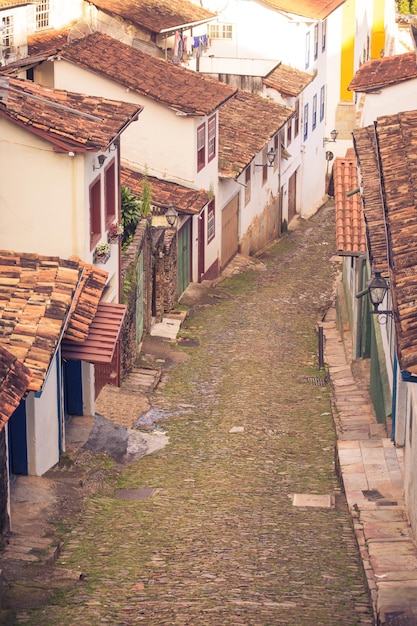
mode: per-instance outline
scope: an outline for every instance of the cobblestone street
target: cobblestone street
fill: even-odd
[[[260,256],[256,267],[219,282],[212,305],[194,304],[181,329],[178,350],[187,355],[165,372],[159,385],[149,394],[148,403],[164,417],[156,425],[169,436],[168,446],[127,466],[119,478],[117,490],[139,490],[139,499],[119,499],[112,490],[101,490],[87,501],[80,519],[67,537],[55,567],[79,572],[82,578],[53,598],[47,606],[20,612],[18,623],[47,626],[105,625],[188,626],[354,626],[373,624],[371,607],[349,513],[335,471],[335,432],[330,400],[330,388],[318,366],[317,320],[321,320],[331,301],[335,278],[340,268],[334,258],[334,209],[329,203],[308,221],[300,221],[296,228]]]

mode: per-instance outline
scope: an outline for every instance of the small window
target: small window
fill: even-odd
[[[209,24],[209,34],[210,38],[215,39],[232,39],[233,35],[233,29],[232,24],[219,23],[215,24]]]
[[[250,166],[246,168],[245,173],[245,206],[250,202],[251,198],[251,166]]]
[[[305,54],[305,69],[307,69],[310,65],[310,32],[308,32],[306,33]]]
[[[116,216],[116,171],[114,159],[111,164],[107,168],[105,172],[104,184],[105,186],[105,211],[106,227],[108,227],[114,220]]]
[[[305,141],[308,137],[308,120],[309,110],[309,106],[307,103],[304,107],[304,111],[303,130],[303,140]]]
[[[200,171],[205,165],[205,141],[206,127],[204,123],[197,129],[197,171]]]
[[[317,22],[314,26],[314,60],[317,60],[318,56],[318,49],[319,29],[319,25]]]
[[[6,47],[6,48],[10,47],[14,45],[14,21],[12,15],[9,15],[2,18],[2,28],[1,32],[2,40],[2,46]]]
[[[292,127],[293,119],[291,118],[287,123],[287,144],[288,146],[291,144],[292,140]]]
[[[322,38],[321,36],[322,51],[324,52],[326,48],[326,37],[327,23],[325,19],[322,23]]]
[[[295,112],[294,113],[294,137],[297,137],[299,133],[299,122],[300,124],[299,115],[299,111],[300,105],[299,100],[296,100],[294,108]]]
[[[208,204],[207,223],[207,243],[209,243],[214,239],[215,235],[215,201],[213,200]]]
[[[320,93],[320,121],[323,121],[325,113],[325,87],[324,84],[321,88]]]
[[[316,128],[317,124],[317,94],[315,94],[313,98],[312,111],[312,130],[314,130]]]
[[[208,160],[209,162],[215,157],[216,153],[216,117],[214,114],[208,121]]]
[[[50,0],[39,0],[36,5],[36,29],[41,30],[49,27],[50,11]]]
[[[100,239],[102,234],[101,211],[101,180],[99,177],[90,187],[89,193],[90,209],[90,249],[92,249]]]

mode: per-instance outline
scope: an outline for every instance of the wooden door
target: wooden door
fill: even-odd
[[[191,240],[191,220],[188,220],[178,233],[178,297],[180,297],[190,283],[191,277],[191,248],[190,244]]]
[[[296,215],[296,203],[297,199],[296,197],[297,175],[297,171],[295,171],[290,178],[288,184],[288,225]]]
[[[238,238],[239,235],[238,228],[239,194],[236,195],[225,207],[222,212],[222,226],[221,265],[222,270],[238,251],[238,247],[239,243]]]

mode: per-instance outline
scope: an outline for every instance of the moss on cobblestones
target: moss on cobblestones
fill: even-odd
[[[329,206],[265,252],[262,258],[267,270],[242,274],[222,282],[221,289],[226,296],[212,306],[200,308],[186,322],[184,331],[198,338],[200,347],[184,348],[190,358],[170,370],[167,382],[153,394],[153,405],[168,410],[172,416],[162,423],[170,438],[169,446],[125,468],[117,488],[154,487],[153,498],[129,502],[98,494],[87,501],[83,515],[64,548],[58,566],[79,570],[84,575],[81,584],[56,598],[55,603],[24,616],[26,624],[73,626],[81,625],[214,626],[350,626],[372,624],[371,610],[349,517],[334,469],[335,436],[328,387],[310,385],[309,377],[325,375],[317,370],[317,321],[329,301],[336,268],[329,260],[333,251],[333,213]],[[293,507],[293,493],[331,494],[339,499],[335,508]]]

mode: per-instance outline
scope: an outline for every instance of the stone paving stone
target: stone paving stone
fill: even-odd
[[[195,307],[183,324],[183,331],[199,341],[199,347],[180,348],[190,357],[169,370],[163,384],[146,397],[153,406],[170,414],[162,424],[170,439],[167,447],[130,465],[121,472],[117,489],[155,488],[152,498],[133,501],[119,500],[104,490],[87,499],[82,516],[65,541],[56,567],[78,571],[82,577],[43,606],[22,612],[17,623],[47,626],[100,626],[107,623],[116,626],[316,626],[363,626],[372,624],[374,613],[370,595],[376,590],[363,567],[348,505],[335,470],[335,432],[329,385],[316,388],[307,379],[318,376],[317,323],[332,298],[333,283],[340,268],[329,262],[334,250],[334,218],[332,206],[327,206],[261,255],[262,270],[254,268],[223,281],[216,287],[220,296],[214,305]],[[292,494],[330,495],[336,504],[331,507],[293,506]],[[244,431],[230,433],[236,426]]]

